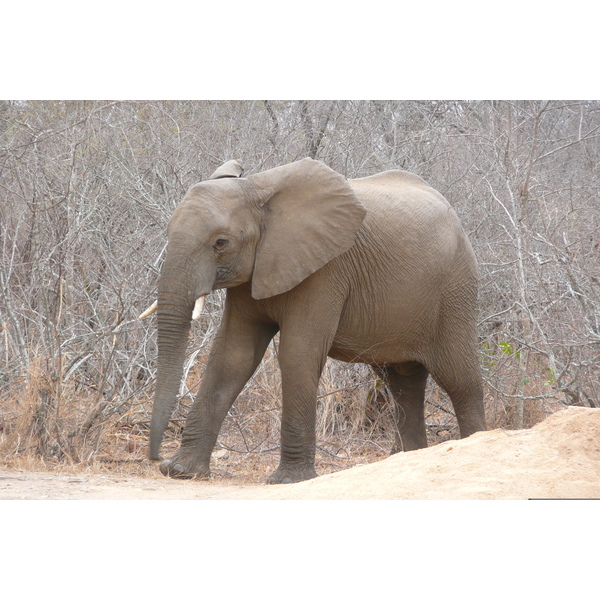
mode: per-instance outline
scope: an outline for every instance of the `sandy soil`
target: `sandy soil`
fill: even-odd
[[[540,498],[600,498],[600,409],[577,408],[573,407],[552,415],[532,429],[517,431],[496,430],[479,433],[461,441],[449,441],[426,449],[392,456],[376,463],[356,467],[297,484],[276,486],[258,485],[234,485],[218,481],[177,481],[158,476],[154,478],[138,478],[103,475],[83,476],[0,470],[0,499],[24,500],[33,499],[151,500],[156,499],[198,500],[327,499],[517,499]]]

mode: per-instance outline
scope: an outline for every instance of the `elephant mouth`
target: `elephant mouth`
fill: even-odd
[[[216,271],[215,282],[215,286],[227,280],[231,275],[231,269],[227,267],[218,267]]]

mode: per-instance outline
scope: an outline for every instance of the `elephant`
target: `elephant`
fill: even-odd
[[[168,246],[158,281],[157,301],[142,316],[157,312],[158,354],[155,396],[152,410],[149,449],[151,460],[159,460],[162,439],[176,402],[192,320],[200,316],[206,295],[213,290],[227,288],[222,320],[213,342],[200,388],[188,414],[179,450],[158,466],[164,475],[177,478],[208,478],[210,459],[224,419],[233,403],[259,365],[272,338],[280,332],[278,357],[282,380],[281,450],[278,468],[267,478],[267,483],[294,483],[315,477],[317,390],[326,358],[370,364],[385,381],[394,399],[397,424],[393,452],[427,447],[424,407],[426,382],[429,375],[449,394],[462,438],[486,429],[477,333],[477,265],[473,250],[449,201],[417,175],[399,169],[349,180],[320,161],[307,158],[244,177],[239,160],[228,160],[207,179],[191,187],[173,213],[167,228]]]

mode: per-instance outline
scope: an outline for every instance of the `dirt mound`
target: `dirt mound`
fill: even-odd
[[[446,442],[430,448],[392,456],[373,464],[356,467],[293,485],[267,486],[236,486],[215,482],[177,481],[165,479],[120,478],[104,476],[74,476],[0,471],[0,499],[167,499],[464,499],[591,498],[600,498],[600,409],[572,408],[554,413],[533,429],[516,431],[498,430],[478,433],[464,440]]]
[[[296,485],[293,492],[277,487],[268,497],[275,498],[332,499],[337,498],[360,499],[513,499],[540,498],[600,498],[600,409],[570,408],[554,414],[532,429],[515,431],[497,430],[478,433],[464,440],[446,442],[434,447],[390,457],[377,463],[350,469]]]

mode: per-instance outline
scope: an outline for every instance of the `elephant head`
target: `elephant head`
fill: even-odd
[[[242,168],[236,160],[225,163],[207,180],[192,186],[174,212],[168,226],[168,245],[159,280],[157,302],[139,317],[147,316],[156,309],[158,314],[158,365],[156,390],[151,422],[150,457],[158,460],[161,441],[174,407],[182,373],[191,320],[199,316],[207,294],[216,289],[229,288],[251,281],[251,294],[256,301],[284,293],[297,285],[325,264],[351,247],[366,211],[344,178],[319,161],[305,159],[297,162],[242,178]]]

